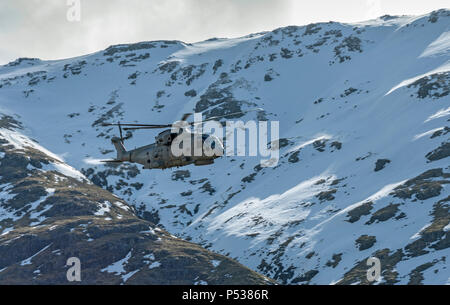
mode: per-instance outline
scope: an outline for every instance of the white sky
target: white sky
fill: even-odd
[[[0,0],[0,64],[4,64],[19,57],[36,57],[44,59],[55,59],[72,57],[94,52],[114,44],[163,39],[167,40],[178,39],[189,43],[215,37],[236,37],[289,25],[302,25],[314,22],[327,21],[354,22],[375,18],[385,14],[396,15],[419,15],[441,8],[450,7],[448,0]],[[67,21],[68,2],[81,1],[81,19],[78,23]]]

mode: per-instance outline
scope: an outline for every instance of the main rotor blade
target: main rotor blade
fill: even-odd
[[[171,125],[160,125],[156,126],[148,126],[132,127],[128,127],[122,128],[127,131],[129,130],[133,130],[148,129],[155,129],[166,128],[170,128],[173,126]]]
[[[129,126],[144,127],[161,128],[166,128],[172,126],[169,124],[138,124],[120,123],[120,126]],[[119,126],[119,124],[111,123],[103,123],[102,126]]]
[[[186,121],[188,117],[189,118],[192,114],[193,113],[185,113],[182,117],[180,121]]]
[[[121,163],[124,161],[118,160],[100,160],[100,162],[105,163]]]
[[[148,124],[126,123],[117,123],[119,124],[111,123],[104,123],[101,125],[106,126],[119,126],[120,129],[122,125],[123,126],[128,126],[123,128],[123,130],[132,130],[149,129],[170,128],[174,125],[172,124]],[[236,112],[219,116],[215,116],[207,119],[200,122],[194,122],[186,123],[189,125],[195,125],[203,123],[208,121],[215,120],[239,114],[243,114],[254,111],[260,111],[263,109],[259,108],[255,108],[257,109],[251,109],[246,111]],[[182,116],[181,121],[185,121],[188,117],[192,115],[192,113],[187,113]]]
[[[200,122],[194,122],[188,123],[191,125],[195,125],[200,124],[205,122],[222,118],[230,116],[239,114],[243,114],[254,111],[260,111],[263,109],[259,108],[254,108],[256,109],[252,109],[245,111],[238,112],[227,114],[225,115],[212,117],[204,120]]]

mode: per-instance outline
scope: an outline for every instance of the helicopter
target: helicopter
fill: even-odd
[[[222,156],[224,151],[224,147],[222,142],[218,137],[190,131],[188,127],[229,116],[246,113],[247,111],[218,116],[216,116],[200,122],[185,122],[192,113],[187,113],[182,116],[181,120],[173,124],[155,124],[107,123],[101,124],[104,126],[118,126],[120,137],[112,137],[111,141],[115,148],[117,153],[116,159],[110,160],[103,160],[100,162],[109,163],[119,163],[126,162],[135,163],[143,165],[143,169],[165,169],[173,167],[180,167],[192,164],[199,166],[214,164],[214,160]],[[126,150],[122,130],[160,129],[161,128],[170,128],[159,133],[155,138],[155,143],[147,145],[131,150]],[[178,139],[182,135],[185,139],[190,138],[193,147],[196,140],[202,149],[200,154],[193,153],[189,154],[175,155],[172,150],[172,146]]]

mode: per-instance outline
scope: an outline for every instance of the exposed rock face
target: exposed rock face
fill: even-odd
[[[439,147],[432,151],[427,154],[426,157],[429,161],[433,161],[440,160],[442,159],[450,156],[450,142],[443,142]]]
[[[358,243],[359,250],[362,251],[370,248],[374,245],[376,241],[376,237],[374,236],[362,235],[355,241],[357,245]]]
[[[374,171],[379,171],[383,169],[386,165],[387,164],[391,162],[389,159],[378,159],[376,162]]]

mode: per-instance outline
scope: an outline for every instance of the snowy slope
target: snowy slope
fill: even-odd
[[[423,16],[387,16],[357,24],[323,23],[297,27],[293,26],[233,39],[215,39],[193,44],[176,41],[161,41],[115,46],[87,56],[58,61],[18,60],[0,68],[0,112],[19,115],[27,133],[94,182],[135,205],[141,217],[163,226],[170,232],[238,260],[245,265],[283,283],[365,283],[366,258],[378,256],[384,266],[381,283],[447,283],[450,276],[446,261],[450,259],[448,228],[449,220],[449,157],[450,71],[450,10],[439,10]],[[98,160],[115,157],[109,139],[118,132],[114,129],[100,126],[102,122],[134,122],[171,123],[190,111],[202,112],[205,117],[256,108],[264,109],[238,118],[244,120],[263,118],[280,121],[280,162],[275,168],[259,168],[260,159],[253,157],[225,157],[206,167],[190,167],[161,171],[142,170],[134,165],[108,166],[99,164]],[[157,132],[135,131],[125,145],[130,148],[152,142]]]

